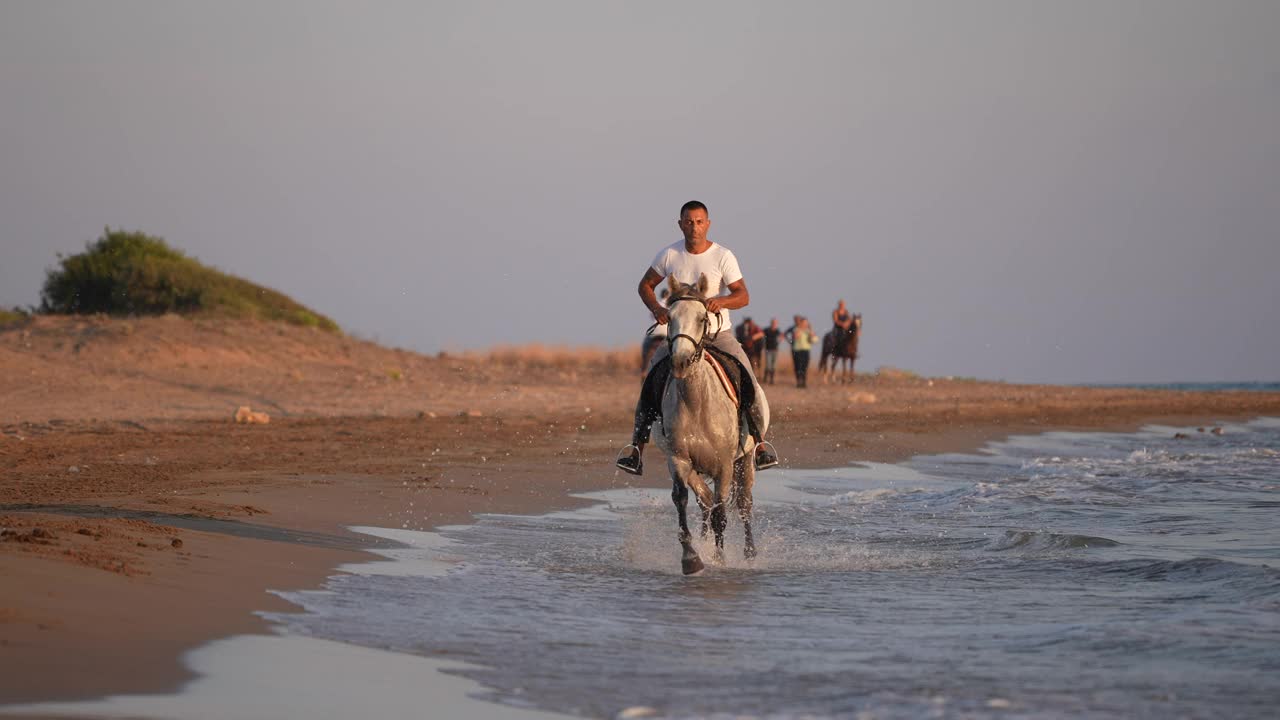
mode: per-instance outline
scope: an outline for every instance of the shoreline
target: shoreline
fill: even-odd
[[[427,356],[344,336],[275,323],[171,315],[145,318],[42,317],[0,332],[0,608],[0,704],[173,690],[194,677],[183,655],[220,637],[271,631],[255,611],[288,611],[292,606],[268,591],[318,588],[345,563],[371,559],[369,540],[345,530],[351,526],[427,529],[470,521],[476,512],[526,514],[581,507],[588,502],[570,493],[636,486],[669,487],[657,450],[649,450],[650,468],[642,479],[616,471],[612,460],[629,435],[639,377],[635,352],[528,348],[479,355]],[[1280,414],[1280,392],[1211,392],[1014,384],[959,378],[931,378],[887,369],[857,375],[855,385],[825,385],[815,376],[809,389],[767,384],[774,442],[785,466],[820,468],[863,462],[899,462],[915,455],[977,450],[993,440],[1054,430],[1119,431],[1156,423],[1184,426]],[[232,419],[241,405],[269,412],[269,424],[238,424]]]
[[[96,499],[102,517],[14,510],[11,502],[0,503],[0,525],[13,526],[15,517],[50,530],[59,544],[101,544],[106,538],[144,546],[121,569],[67,560],[71,547],[51,554],[0,552],[0,568],[10,580],[0,591],[4,635],[0,653],[4,666],[18,669],[0,683],[2,705],[50,700],[63,701],[124,694],[173,693],[197,676],[183,662],[189,652],[231,636],[270,634],[272,625],[254,613],[297,610],[271,591],[320,588],[344,564],[378,559],[361,548],[373,542],[346,529],[359,525],[430,530],[443,525],[468,523],[481,512],[537,514],[587,505],[569,493],[633,486],[666,487],[659,462],[641,479],[615,472],[609,461],[624,425],[614,422],[587,433],[576,428],[569,447],[539,439],[524,446],[534,457],[519,461],[489,460],[495,428],[522,434],[541,422],[522,423],[496,418],[458,417],[436,422],[430,435],[464,438],[452,455],[423,473],[338,474],[197,470],[195,487],[175,487],[167,497],[107,495]],[[826,419],[792,415],[787,433],[780,425],[778,437],[787,467],[826,468],[862,462],[902,462],[918,455],[977,451],[992,441],[1050,431],[1133,431],[1153,423],[1184,427],[1264,416],[1257,413],[1196,413],[1179,411],[1118,417],[1091,415],[1092,422],[1013,421],[1001,418],[922,429],[910,423],[889,422],[868,430],[834,432]],[[374,437],[390,429],[418,429],[424,421],[411,419],[340,418],[299,420],[275,426],[284,447],[299,429],[307,435],[352,432],[355,425]],[[199,529],[178,529],[160,522],[117,516],[158,505],[192,518],[274,528],[280,536],[267,540]],[[178,449],[220,434],[243,439],[244,429],[221,422],[181,421],[161,430],[177,441]],[[80,428],[86,436],[110,438],[113,434],[91,424]]]

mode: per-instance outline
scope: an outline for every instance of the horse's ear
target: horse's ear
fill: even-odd
[[[670,296],[675,297],[679,288],[680,284],[673,273],[667,277],[669,292]]]
[[[706,274],[702,273],[700,276],[697,286],[698,293],[703,297],[707,297],[707,291],[710,283]]]

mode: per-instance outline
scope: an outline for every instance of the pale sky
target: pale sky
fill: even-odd
[[[334,319],[354,335],[424,352],[529,343],[613,347],[638,342],[648,321],[634,287],[659,248],[680,238],[675,223],[681,203],[698,198],[711,208],[711,238],[736,252],[753,300],[734,320],[807,314],[823,332],[837,298],[864,315],[862,370],[886,364],[926,374],[1053,382],[1280,381],[1280,80],[1280,3],[1268,1],[854,2],[60,2],[0,0],[0,307],[37,305],[45,270],[112,227],[155,234],[207,264],[280,290]]]

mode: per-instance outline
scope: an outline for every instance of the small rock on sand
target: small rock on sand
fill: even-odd
[[[248,424],[267,424],[271,421],[268,413],[252,411],[250,406],[240,406],[234,416],[235,423]]]

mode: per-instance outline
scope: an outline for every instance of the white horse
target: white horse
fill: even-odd
[[[754,441],[748,433],[744,444],[740,442],[738,406],[721,382],[705,351],[710,336],[719,331],[718,318],[706,309],[707,278],[703,275],[696,286],[680,283],[670,276],[668,342],[672,367],[662,398],[662,429],[655,441],[666,454],[673,481],[672,498],[678,512],[683,574],[697,573],[705,567],[692,544],[686,516],[688,492],[692,489],[703,515],[701,533],[705,539],[709,520],[715,535],[716,559],[722,563],[727,504],[735,500],[745,535],[744,557],[753,558],[756,554],[751,526],[754,467],[752,456]],[[715,493],[708,487],[706,479],[714,481]]]

